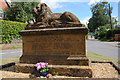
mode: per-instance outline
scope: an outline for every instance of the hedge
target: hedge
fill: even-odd
[[[25,29],[25,26],[28,24],[14,21],[12,21],[0,20],[0,25],[1,23],[0,28],[2,31],[2,33],[0,33],[0,37],[2,38],[2,42],[0,43],[12,43],[10,42],[14,39],[20,39],[21,37],[18,32]]]
[[[115,34],[120,34],[120,29],[112,29],[114,30],[102,31],[96,31],[95,36],[94,34],[95,38],[96,38],[102,41],[114,41],[114,38]]]

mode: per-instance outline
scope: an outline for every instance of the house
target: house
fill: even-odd
[[[3,10],[7,9],[11,7],[11,1],[9,0],[0,0],[0,19],[1,21],[4,17],[4,15]]]

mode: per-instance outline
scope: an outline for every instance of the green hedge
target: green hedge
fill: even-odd
[[[25,27],[27,24],[19,22],[12,21],[0,20],[0,25],[1,23],[0,28],[2,31],[2,33],[0,33],[0,37],[2,38],[2,43],[12,43],[10,42],[14,39],[20,39],[21,37],[18,32],[25,29]]]
[[[120,34],[120,29],[112,29],[114,30],[102,31],[96,31],[95,36],[94,34],[95,38],[96,38],[102,41],[114,41],[114,38],[115,34]]]

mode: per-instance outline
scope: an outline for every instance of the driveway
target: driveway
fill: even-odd
[[[118,59],[118,51],[120,51],[120,48],[114,46],[110,44],[105,42],[101,42],[95,39],[89,39],[86,41],[87,45],[87,51],[95,53],[102,55],[107,56]]]

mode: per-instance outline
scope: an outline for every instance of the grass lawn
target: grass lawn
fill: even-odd
[[[2,65],[13,62],[19,62],[19,58],[21,57],[14,57],[10,58],[0,59],[0,65]]]
[[[112,61],[116,63],[120,64],[120,61],[119,61],[116,59],[105,56],[100,55],[95,53],[89,52],[87,52],[88,58],[91,60],[104,61],[102,60],[107,61]],[[12,58],[0,59],[1,62],[0,65],[6,64],[12,62],[19,62],[19,58],[21,57],[14,57]]]
[[[90,52],[87,52],[87,55],[90,60],[105,61],[111,61],[115,63],[120,64],[120,60],[106,56],[105,56],[98,54]]]
[[[22,43],[10,43],[8,44],[0,44],[0,48],[3,50],[16,49],[22,49]]]

